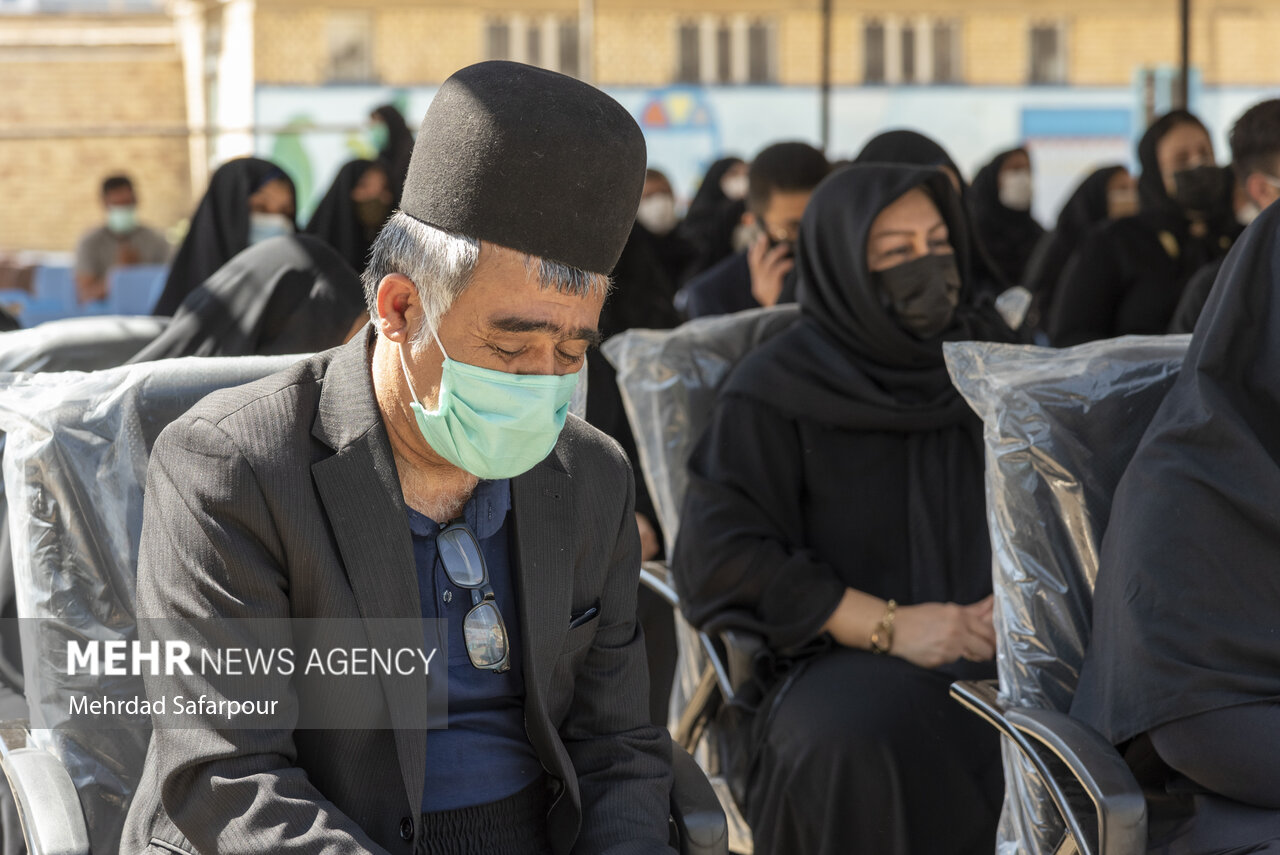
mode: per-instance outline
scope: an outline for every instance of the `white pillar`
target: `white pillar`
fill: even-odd
[[[548,15],[543,17],[539,23],[541,34],[542,66],[551,70],[561,71],[559,60],[559,20],[553,15]]]
[[[217,65],[217,85],[219,92],[215,122],[217,129],[213,155],[216,162],[221,163],[229,159],[254,154],[255,90],[254,41],[254,0],[228,0],[223,7],[222,50]]]
[[[510,41],[508,58],[515,62],[529,63],[527,51],[527,18],[521,14],[513,14],[508,19],[508,29]]]
[[[717,67],[717,20],[712,16],[703,16],[700,22],[699,33],[699,78],[701,83],[706,84],[715,82]]]
[[[731,79],[736,83],[747,83],[749,76],[749,19],[744,15],[735,15],[730,21],[731,35]]]
[[[886,16],[883,22],[885,43],[885,84],[900,84],[902,79],[901,23],[897,17],[891,16]]]
[[[188,130],[189,168],[192,192],[196,196],[207,185],[210,171],[207,129],[210,118],[207,113],[204,73],[205,64],[204,49],[204,7],[193,0],[177,0],[174,6],[175,28],[183,64],[184,89]]]
[[[934,82],[933,27],[933,20],[927,16],[921,16],[915,19],[916,82],[922,84],[929,84]]]

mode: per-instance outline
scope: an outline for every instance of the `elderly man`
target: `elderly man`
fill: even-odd
[[[373,325],[351,342],[258,383],[212,395],[167,429],[156,445],[149,472],[138,584],[139,618],[154,617],[208,647],[246,642],[236,628],[245,618],[408,619],[443,619],[448,635],[448,729],[420,730],[416,696],[389,689],[366,700],[392,727],[229,729],[211,718],[202,729],[156,725],[139,792],[128,815],[122,851],[229,853],[666,853],[670,775],[670,738],[647,723],[647,678],[634,614],[639,556],[631,469],[617,445],[566,412],[617,260],[633,222],[644,178],[645,148],[638,126],[615,101],[572,78],[513,63],[489,62],[463,69],[443,84],[422,125],[399,211],[377,239],[364,279]],[[216,679],[147,675],[148,697],[216,691]],[[302,718],[338,701],[314,694],[300,699],[292,681],[267,682]]]

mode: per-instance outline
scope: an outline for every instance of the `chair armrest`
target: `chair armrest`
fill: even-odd
[[[29,855],[90,855],[89,838],[81,804],[72,780],[58,759],[47,751],[27,746],[25,723],[0,722],[0,767],[11,788]]]
[[[669,567],[664,561],[649,561],[642,563],[640,573],[640,582],[643,586],[659,596],[674,610],[679,610],[679,596],[675,590]]]
[[[728,822],[714,789],[703,771],[688,753],[673,743],[673,784],[671,798],[671,816],[678,832],[680,855],[728,855]]]
[[[729,697],[735,695],[753,678],[756,655],[765,647],[764,637],[755,633],[739,629],[725,629],[719,634],[725,650],[724,663],[732,693]]]
[[[1121,756],[1105,738],[1090,726],[1062,712],[1047,709],[1017,708],[1007,710],[1006,717],[1014,728],[1047,748],[1075,778],[1093,804],[1097,815],[1097,852],[1109,855],[1143,855],[1147,846],[1147,804],[1141,788]]]

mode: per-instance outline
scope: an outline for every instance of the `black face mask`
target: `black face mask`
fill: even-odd
[[[950,327],[959,299],[961,281],[954,255],[936,255],[930,254],[882,271],[871,273],[871,279],[885,305],[904,328],[920,339],[932,339]]]
[[[1217,166],[1203,165],[1174,172],[1175,190],[1173,200],[1185,211],[1207,214],[1217,213],[1223,208],[1226,198],[1226,189],[1223,170]]]

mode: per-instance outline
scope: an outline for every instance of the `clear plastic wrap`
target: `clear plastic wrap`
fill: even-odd
[[[66,639],[129,640],[135,637],[134,600],[143,490],[149,453],[161,429],[212,390],[248,382],[287,367],[301,356],[173,359],[90,373],[0,374],[0,429],[6,433],[3,466],[19,613],[23,626],[23,668],[34,742],[56,754],[69,772],[84,806],[94,853],[113,855],[117,850],[125,813],[139,777],[149,735],[148,721],[99,716],[91,730],[70,723],[69,701],[73,694],[86,691],[85,676],[69,677],[49,664],[64,659]],[[144,693],[140,677],[93,677],[94,686],[108,680],[120,681],[108,690],[113,697]]]
[[[602,349],[615,368],[624,408],[635,436],[642,469],[667,544],[674,544],[679,529],[678,519],[688,481],[686,467],[691,452],[708,424],[719,386],[736,363],[756,345],[791,325],[800,317],[796,305],[746,311],[732,315],[695,320],[673,330],[629,330],[610,339]],[[674,723],[696,691],[706,660],[695,630],[677,614],[678,659],[670,703],[671,719]],[[705,755],[698,759],[714,772],[714,764]]]
[[[168,325],[170,318],[142,316],[90,316],[48,322],[34,327],[0,334],[0,372],[41,372],[98,370],[122,365],[158,336]]]
[[[678,530],[678,518],[687,484],[686,463],[710,418],[717,390],[732,367],[753,347],[797,321],[800,312],[795,304],[775,308],[751,310],[731,315],[695,320],[672,330],[629,330],[610,339],[601,349],[615,368],[625,410],[636,438],[643,473],[668,545],[674,543]]]
[[[1151,419],[1180,370],[1190,337],[1125,337],[1062,350],[972,342],[945,345],[948,366],[955,385],[984,422],[988,519],[992,539],[1001,701],[1007,705],[1068,710],[1089,636],[1092,592],[1097,573],[1099,548],[1110,513],[1112,494]],[[997,855],[1053,855],[1063,833],[1062,823],[1033,771],[1007,744],[1004,748],[1006,798],[998,836]]]

